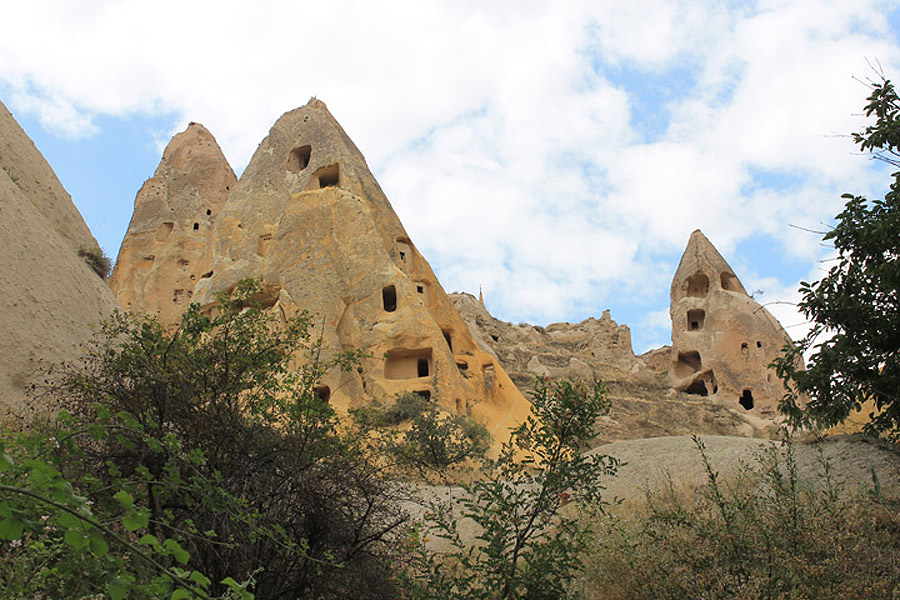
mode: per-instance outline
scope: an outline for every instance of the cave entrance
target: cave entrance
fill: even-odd
[[[397,307],[397,297],[395,285],[384,286],[382,291],[383,307],[386,312],[394,312]]]
[[[751,389],[744,389],[739,400],[739,404],[746,410],[750,410],[754,408],[754,402]]]

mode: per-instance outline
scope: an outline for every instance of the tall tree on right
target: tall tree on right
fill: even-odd
[[[837,251],[835,263],[822,279],[813,283],[801,282],[799,310],[814,324],[807,336],[789,348],[772,364],[788,389],[779,407],[793,425],[831,426],[843,422],[852,412],[862,410],[863,405],[874,407],[865,430],[900,441],[900,170],[891,174],[890,190],[883,199],[870,200],[847,193],[844,210],[836,216],[836,226],[822,238]],[[863,151],[873,153],[874,157],[900,169],[900,100],[892,83],[882,78],[872,84],[865,111],[866,117],[876,117],[876,122],[852,137]],[[805,371],[801,367],[800,356],[812,349]]]

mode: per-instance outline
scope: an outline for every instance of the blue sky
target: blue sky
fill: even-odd
[[[840,193],[884,194],[886,169],[857,154],[846,134],[861,128],[866,78],[900,74],[899,3],[874,0],[722,2],[699,0],[531,2],[237,2],[1,0],[5,17],[0,38],[0,97],[49,160],[106,252],[114,257],[129,222],[135,193],[153,172],[168,138],[194,120],[211,129],[238,175],[276,117],[316,96],[325,101],[364,154],[406,227],[448,291],[484,291],[489,309],[498,317],[515,322],[578,321],[610,309],[614,320],[630,326],[636,353],[669,342],[668,293],[672,275],[692,229],[701,228],[732,265],[748,290],[757,290],[793,336],[803,335],[804,321],[791,307],[799,280],[815,279],[829,250],[801,228],[821,229],[841,207]]]

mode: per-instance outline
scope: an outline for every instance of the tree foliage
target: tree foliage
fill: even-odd
[[[458,505],[433,503],[424,535],[442,539],[451,549],[445,552],[425,552],[411,570],[408,585],[410,597],[418,599],[482,599],[487,600],[558,599],[572,596],[571,582],[582,569],[580,554],[588,543],[590,531],[579,517],[579,511],[603,510],[601,478],[614,474],[618,463],[607,455],[585,454],[597,417],[608,408],[600,382],[587,389],[570,381],[549,382],[540,380],[533,393],[533,413],[512,432],[497,458],[486,466],[484,477],[464,486]],[[474,540],[466,539],[459,525],[472,521],[479,532]]]
[[[837,218],[835,227],[824,236],[824,242],[833,244],[837,253],[836,262],[822,279],[814,283],[802,282],[799,309],[813,323],[809,334],[774,362],[777,374],[785,381],[788,391],[781,404],[781,409],[795,425],[814,424],[830,426],[841,422],[868,401],[875,408],[867,428],[896,438],[900,429],[900,174],[893,173],[889,191],[883,199],[869,200],[861,196],[845,195],[846,205]],[[900,101],[892,83],[886,79],[873,83],[864,113],[876,122],[853,136],[859,147],[891,165],[900,167]],[[800,368],[801,356],[810,349],[812,353],[805,370]]]
[[[397,507],[396,494],[351,438],[338,430],[333,409],[314,391],[320,377],[330,368],[350,368],[359,361],[352,353],[324,359],[321,341],[310,338],[310,316],[303,314],[284,323],[262,310],[256,301],[262,291],[259,281],[244,281],[231,293],[220,297],[216,310],[208,315],[192,304],[175,330],[167,330],[151,319],[116,315],[103,326],[81,369],[65,371],[49,392],[66,407],[52,437],[60,444],[47,459],[76,495],[111,517],[123,540],[156,553],[167,552],[160,565],[202,575],[206,588],[184,592],[198,595],[223,593],[238,582],[252,582],[259,598],[380,598],[392,595],[390,561],[406,517]],[[93,529],[87,526],[81,547],[92,551]],[[297,353],[306,354],[299,367],[292,362]],[[25,473],[24,484],[35,478]]]

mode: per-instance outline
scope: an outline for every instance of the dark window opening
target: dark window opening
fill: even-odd
[[[382,293],[384,310],[388,312],[394,312],[397,307],[397,300],[396,289],[394,285],[390,285],[383,288]]]
[[[762,348],[762,344],[761,341],[757,341],[756,344],[757,348]]]
[[[206,210],[206,215],[209,216],[211,215],[211,210],[209,209]]]
[[[427,377],[429,374],[429,362],[427,358],[421,357],[417,359],[417,377]]]
[[[331,391],[329,386],[318,386],[314,388],[314,392],[318,398],[322,401],[327,403],[330,399]]]
[[[417,293],[422,294],[424,293],[424,286],[421,285],[417,285],[416,288]]]
[[[205,272],[202,276],[201,274],[201,279],[204,279],[209,278],[213,276],[214,271],[210,271],[206,273]]]
[[[200,223],[197,222],[193,223],[193,230],[199,230],[199,224]]]
[[[451,352],[453,351],[452,340],[451,331],[442,330],[443,336]]]
[[[754,403],[751,390],[747,389],[744,389],[740,398],[739,403],[744,409],[749,410],[753,409]]]
[[[425,400],[430,400],[431,398],[431,394],[430,390],[418,390],[413,393],[419,396]]]
[[[401,260],[405,260],[406,256],[405,252],[401,251],[400,250],[399,255],[401,259]]]
[[[340,178],[339,164],[334,164],[327,167],[317,170],[318,184],[318,188],[333,187],[339,186]]]
[[[484,384],[486,389],[492,390],[494,382],[494,368],[493,364],[489,364],[484,366]]]
[[[462,372],[466,372],[468,368],[468,364],[463,361],[461,361],[456,363],[457,368]]]
[[[746,355],[749,351],[749,347],[747,342],[743,342],[741,345],[741,353]]]
[[[705,317],[705,311],[701,309],[696,309],[687,311],[687,318],[690,330],[699,330],[703,329]]]
[[[496,342],[499,340],[499,336],[495,335],[496,334],[491,334],[490,336],[493,341]]]
[[[704,381],[699,379],[694,381],[685,389],[685,393],[693,395],[708,396],[708,391],[706,385]]]
[[[305,145],[300,147],[295,148],[289,153],[287,161],[287,169],[294,173],[297,173],[305,169],[309,163],[311,155],[311,145]]]

